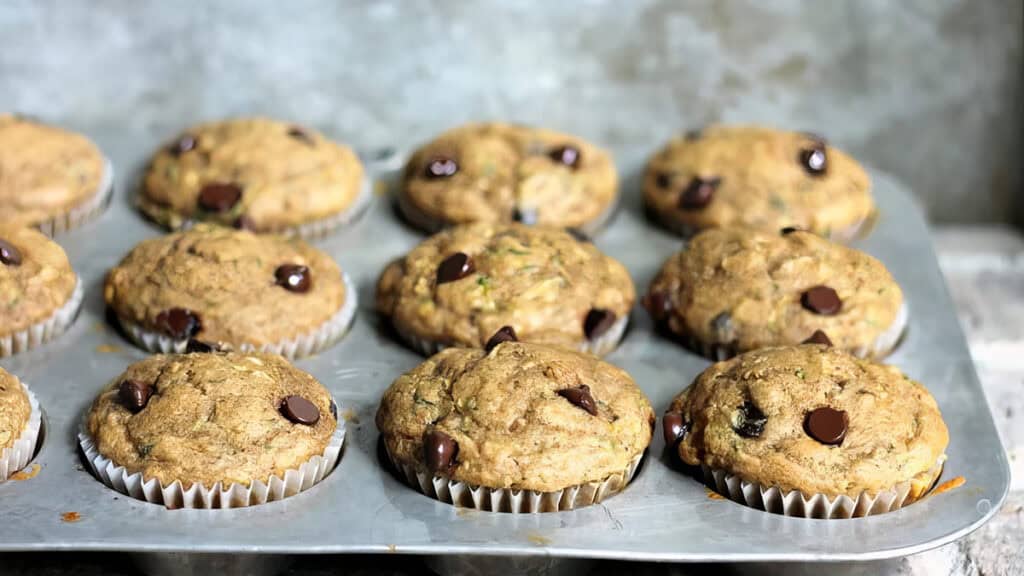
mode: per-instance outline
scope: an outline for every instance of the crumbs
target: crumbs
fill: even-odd
[[[725,498],[724,496],[714,491],[709,488],[705,487],[705,492],[708,498],[712,500],[724,500]]]
[[[121,348],[115,345],[109,344],[102,344],[96,347],[96,352],[106,354],[113,353],[117,353],[121,351]]]
[[[19,481],[29,480],[37,476],[41,470],[41,466],[37,463],[33,463],[31,466],[23,470],[16,472],[10,476],[10,480]]]
[[[965,484],[965,478],[962,476],[957,476],[935,487],[932,492],[932,495],[937,495],[952,490]]]
[[[383,196],[387,195],[388,191],[388,187],[387,183],[381,180],[375,180],[373,186],[374,194],[378,196]]]
[[[355,410],[350,408],[342,411],[341,417],[347,422],[357,425],[361,423]]]
[[[81,520],[81,515],[77,512],[66,512],[61,515],[61,520],[66,523],[75,523]]]
[[[553,542],[551,539],[541,535],[534,533],[532,533],[527,536],[527,540],[531,543],[540,546],[544,546],[549,545]]]

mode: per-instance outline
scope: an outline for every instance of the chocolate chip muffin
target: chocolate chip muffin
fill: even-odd
[[[99,215],[108,203],[112,191],[113,175],[112,167],[96,146],[84,136],[41,123],[24,117],[0,113],[0,206],[0,224],[38,227],[48,236],[75,227]]]
[[[822,344],[760,349],[711,366],[673,401],[664,419],[666,439],[686,464],[704,466],[709,480],[724,494],[753,506],[789,515],[821,517],[850,517],[885,512],[916,501],[928,491],[940,473],[949,436],[935,400],[925,388],[893,367],[860,359]]]
[[[0,223],[0,358],[28,350],[51,340],[64,333],[74,321],[82,300],[82,287],[62,248],[37,230],[10,223]]]
[[[613,212],[617,199],[617,173],[611,158],[607,152],[577,137],[544,129],[501,123],[473,123],[450,130],[416,151],[408,162],[399,196],[399,207],[410,222],[431,233],[447,225],[475,222],[505,223],[514,221],[530,224],[575,228],[588,233],[597,231]]]
[[[409,481],[430,496],[460,506],[503,512],[538,512],[570,509],[594,503],[625,488],[651,439],[654,416],[647,398],[626,372],[590,355],[549,346],[505,341],[496,343],[488,350],[449,348],[397,379],[385,393],[375,419],[390,459]]]
[[[352,220],[365,208],[370,197],[362,165],[351,149],[328,139],[309,128],[264,118],[242,118],[204,124],[191,128],[155,154],[147,171],[139,206],[150,218],[173,229],[194,221],[205,221],[265,233],[311,236],[320,235]]]
[[[35,399],[24,385],[14,376],[0,368],[0,482],[7,480],[11,475],[25,467],[31,459],[37,445],[41,422],[41,414]]]
[[[814,342],[832,345],[861,357],[883,357],[896,345],[906,325],[907,315],[902,291],[881,262],[860,251],[830,242],[812,233],[797,230],[767,231],[733,227],[706,230],[693,238],[684,250],[669,258],[651,284],[643,302],[657,323],[690,347],[713,359],[724,359],[740,352],[768,346]]]
[[[819,136],[752,126],[713,126],[673,140],[649,161],[644,178],[644,195],[650,214],[668,227],[688,236],[702,229],[732,225],[742,225],[772,231],[787,227],[798,227],[841,242],[852,240],[872,221],[875,213],[868,174],[853,158],[829,145]]]
[[[318,352],[341,338],[350,326],[356,307],[356,290],[329,255],[302,241],[208,225],[199,225],[194,228],[141,242],[107,276],[103,295],[129,337],[145,349],[156,352],[184,352],[192,339],[221,350],[276,352],[292,359]]]
[[[479,223],[451,228],[424,241],[403,258],[388,264],[377,284],[377,308],[384,316],[389,317],[397,332],[415,348],[427,355],[447,346],[482,347],[500,331],[514,333],[519,340],[565,346],[599,354],[611,352],[622,337],[636,293],[626,268],[592,245],[560,230],[516,224]]]
[[[242,506],[283,498],[308,487],[330,472],[337,460],[343,438],[338,435],[337,409],[328,391],[313,377],[273,354],[196,353],[181,355],[155,355],[132,365],[99,394],[87,415],[82,440],[86,456],[100,480],[135,497],[175,507],[219,507]],[[158,485],[160,489],[147,489],[144,484]],[[197,491],[206,495],[197,499]],[[302,475],[305,482],[295,482]]]

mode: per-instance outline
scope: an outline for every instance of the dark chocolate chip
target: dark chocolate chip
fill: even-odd
[[[668,317],[672,309],[672,303],[670,295],[666,292],[662,291],[655,291],[647,294],[644,300],[644,306],[656,321],[661,321]]]
[[[155,323],[157,330],[174,339],[179,340],[189,339],[201,330],[201,322],[199,316],[192,311],[180,308],[172,308],[172,309],[159,313],[156,318]]]
[[[235,220],[233,224],[234,228],[241,230],[254,231],[256,230],[255,223],[248,215],[242,214]]]
[[[787,226],[780,230],[781,235],[786,236],[793,233],[801,230],[800,228],[793,226]]]
[[[475,271],[475,265],[471,257],[461,251],[445,258],[438,267],[436,278],[436,283],[441,284],[456,281],[466,277]]]
[[[338,419],[338,407],[335,401],[332,399],[330,406],[330,412],[335,421],[339,420]]]
[[[826,333],[819,329],[815,331],[812,335],[802,342],[804,344],[822,344],[830,347],[834,345],[829,338]]]
[[[697,210],[706,207],[711,201],[717,189],[721,182],[721,178],[717,177],[705,179],[694,177],[685,190],[680,194],[678,205],[681,210]]]
[[[827,170],[827,162],[826,149],[824,144],[820,142],[816,142],[812,147],[800,150],[799,161],[807,173],[813,176],[820,176],[825,174]]]
[[[512,326],[506,325],[497,330],[490,338],[484,347],[488,353],[501,343],[508,342],[514,342],[518,341],[517,336]]]
[[[733,427],[736,432],[743,437],[752,438],[759,437],[762,433],[768,417],[756,406],[751,401],[746,401],[737,410],[736,420]]]
[[[291,292],[304,293],[308,292],[312,287],[312,275],[308,266],[295,264],[283,264],[276,268],[275,273],[276,283],[280,286]]]
[[[847,432],[848,424],[848,416],[846,412],[828,407],[818,407],[806,415],[804,423],[805,432],[820,443],[828,445],[841,445]]]
[[[684,419],[682,414],[678,412],[666,412],[662,419],[663,429],[663,433],[666,446],[672,447],[685,436],[688,430],[688,426]]]
[[[300,396],[292,395],[284,398],[281,402],[279,408],[280,413],[291,422],[298,424],[309,426],[315,425],[320,419],[320,412],[317,406],[308,400]]]
[[[587,412],[592,415],[598,415],[597,404],[591,393],[589,386],[584,383],[577,387],[564,389],[557,391],[558,394],[577,407]]]
[[[238,185],[231,183],[211,183],[206,185],[199,191],[198,201],[198,205],[202,210],[212,213],[222,213],[230,211],[240,200],[242,195],[242,190]]]
[[[819,315],[833,315],[839,312],[842,306],[842,302],[835,290],[827,286],[821,285],[810,288],[801,295],[801,302],[804,308]]]
[[[188,134],[184,134],[175,142],[169,147],[168,151],[175,156],[179,156],[196,148],[198,144],[198,140],[195,136]]]
[[[120,399],[124,406],[134,413],[137,413],[146,407],[153,392],[152,387],[149,383],[143,382],[136,380],[125,380],[120,383],[118,393]]]
[[[592,243],[592,239],[584,232],[576,228],[567,228],[566,231],[578,241],[588,243]]]
[[[538,212],[534,209],[517,207],[513,209],[512,217],[513,221],[522,223],[528,225],[536,225],[538,218]]]
[[[185,353],[212,353],[221,351],[220,347],[215,344],[202,341],[195,339],[189,339],[186,345]]]
[[[446,473],[455,466],[459,451],[459,444],[449,435],[436,429],[426,433],[423,438],[424,452],[424,458],[428,469],[433,473]]]
[[[581,153],[579,149],[570,145],[564,145],[552,149],[548,156],[554,161],[574,169],[578,168],[581,161]]]
[[[441,156],[437,156],[428,161],[425,171],[426,177],[430,179],[451,177],[457,173],[459,168],[457,162],[452,158]]]
[[[655,184],[660,188],[666,189],[671,187],[673,178],[672,174],[665,172],[658,172],[655,177]]]
[[[303,143],[310,146],[315,146],[316,142],[312,135],[299,126],[293,126],[288,129],[287,135]]]
[[[0,237],[0,263],[9,266],[20,266],[22,262],[22,254],[14,245]]]
[[[609,310],[597,308],[593,308],[588,313],[584,322],[584,332],[588,340],[593,340],[605,334],[614,324],[616,320],[616,314]]]

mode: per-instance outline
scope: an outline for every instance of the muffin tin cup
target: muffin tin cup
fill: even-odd
[[[82,304],[84,293],[81,279],[76,277],[76,284],[68,301],[63,305],[50,317],[23,330],[6,336],[0,336],[0,358],[27,351],[42,345],[56,338],[66,332],[75,321]]]
[[[472,485],[467,483],[429,474],[412,466],[400,462],[392,456],[385,443],[385,451],[390,462],[411,487],[416,488],[425,495],[451,505],[483,511],[511,513],[540,513],[572,510],[596,504],[624,490],[632,480],[643,458],[643,453],[634,458],[623,471],[612,474],[604,480],[573,486],[557,491],[547,492],[506,488],[500,489]]]
[[[306,357],[321,352],[342,339],[348,331],[354,321],[358,303],[356,287],[347,273],[343,273],[343,281],[345,285],[345,300],[341,309],[316,330],[296,337],[271,344],[258,345],[246,343],[237,346],[238,352],[259,352],[276,353],[290,360]],[[133,321],[118,316],[118,321],[127,335],[137,346],[154,353],[185,353],[189,339],[182,340],[174,339],[164,334],[148,330]]]
[[[156,478],[146,480],[140,472],[132,473],[100,454],[91,436],[84,430],[78,434],[79,445],[95,477],[108,487],[118,492],[150,503],[162,505],[169,509],[224,509],[254,506],[288,498],[308,489],[320,482],[334,470],[342,455],[346,429],[344,419],[339,419],[336,429],[323,453],[312,457],[298,468],[286,470],[282,476],[271,476],[265,480],[253,479],[248,486],[238,483],[233,483],[226,486],[219,482],[209,488],[199,483],[194,483],[188,488],[179,480],[165,486]]]
[[[881,514],[899,509],[920,499],[930,491],[941,474],[946,457],[942,455],[931,469],[893,487],[876,493],[862,492],[855,497],[845,495],[831,496],[816,493],[810,494],[797,490],[787,492],[778,486],[765,486],[757,482],[749,482],[724,470],[701,465],[705,482],[718,493],[734,501],[760,510],[792,517],[820,519],[844,519]]]
[[[109,204],[113,194],[114,186],[114,171],[113,166],[109,159],[104,158],[104,166],[100,183],[96,192],[83,202],[73,207],[67,212],[35,225],[42,233],[50,237],[54,236],[85,224],[101,215]]]
[[[41,409],[36,398],[27,385],[19,382],[27,396],[30,404],[30,415],[25,429],[11,447],[0,449],[0,482],[6,481],[14,474],[28,465],[35,453],[39,440],[42,424],[42,418]]]

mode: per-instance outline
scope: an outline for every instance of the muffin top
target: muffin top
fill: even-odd
[[[14,334],[46,320],[69,301],[77,283],[77,278],[64,251],[59,245],[36,230],[9,223],[0,223],[0,336]]]
[[[31,406],[27,395],[17,378],[0,367],[0,452],[13,446],[16,441],[22,436],[29,421],[31,410]]]
[[[397,379],[385,393],[375,419],[392,459],[431,473],[476,485],[550,492],[593,481],[600,481],[624,469],[647,448],[652,435],[653,413],[648,400],[626,372],[591,355],[536,344],[504,342],[487,352],[476,349],[446,349]]]
[[[607,152],[577,137],[549,130],[502,123],[472,123],[450,130],[417,150],[406,166],[403,195],[405,200],[428,218],[443,224],[458,224],[472,222],[520,222],[558,227],[581,227],[598,219],[613,206],[617,193],[617,174],[611,158]]]
[[[364,175],[363,167],[351,149],[328,139],[308,128],[264,118],[242,118],[198,125],[190,129],[155,154],[149,167],[139,204],[144,213],[174,230],[189,220],[209,221],[259,232],[286,232],[301,224],[324,219],[342,212],[353,204],[361,191]]]
[[[380,277],[377,288],[377,306],[380,312],[391,317],[398,331],[450,345],[481,347],[503,326],[512,326],[520,340],[574,347],[585,340],[598,338],[611,324],[610,320],[597,325],[586,320],[596,314],[608,320],[627,318],[636,296],[628,271],[620,263],[600,252],[595,246],[560,230],[513,224],[478,223],[451,228],[424,241],[404,257],[389,264]]]
[[[647,205],[664,220],[674,225],[697,229],[742,224],[774,232],[790,225],[839,240],[851,239],[859,227],[873,216],[875,208],[870,192],[870,179],[864,169],[852,158],[813,135],[753,126],[714,126],[671,141],[649,161],[644,179],[644,192]]]
[[[62,215],[88,200],[99,192],[106,163],[99,149],[84,136],[14,115],[0,114],[0,206],[0,223],[27,226],[35,226]]]
[[[645,302],[652,315],[674,333],[694,337],[705,343],[728,344],[740,350],[803,342],[821,330],[836,347],[851,350],[868,347],[897,321],[903,304],[902,291],[881,262],[860,251],[831,242],[812,233],[800,231],[762,231],[734,227],[707,230],[692,238],[684,250],[669,258],[651,284]]]
[[[106,301],[120,318],[179,340],[195,338],[205,342],[232,346],[273,344],[314,331],[339,311],[348,296],[340,269],[330,256],[303,241],[207,225],[198,225],[192,229],[146,240],[137,245],[107,276],[104,293]]]
[[[210,488],[216,483],[249,485],[252,480],[267,481],[270,476],[280,476],[324,452],[337,426],[336,409],[328,391],[311,375],[292,366],[280,356],[267,354],[208,353],[210,354],[156,355],[132,365],[97,397],[88,415],[87,428],[100,454],[132,473],[141,473],[146,480],[156,478],[165,486],[179,479],[187,490],[195,482]]]
[[[862,491],[877,492],[926,474],[937,464],[948,443],[948,432],[934,399],[924,386],[910,379],[894,367],[875,363],[820,344],[760,349],[711,366],[672,402],[669,412],[680,413],[687,431],[677,446],[680,458],[690,465],[702,464],[738,475],[745,480],[811,493],[855,496]]]

